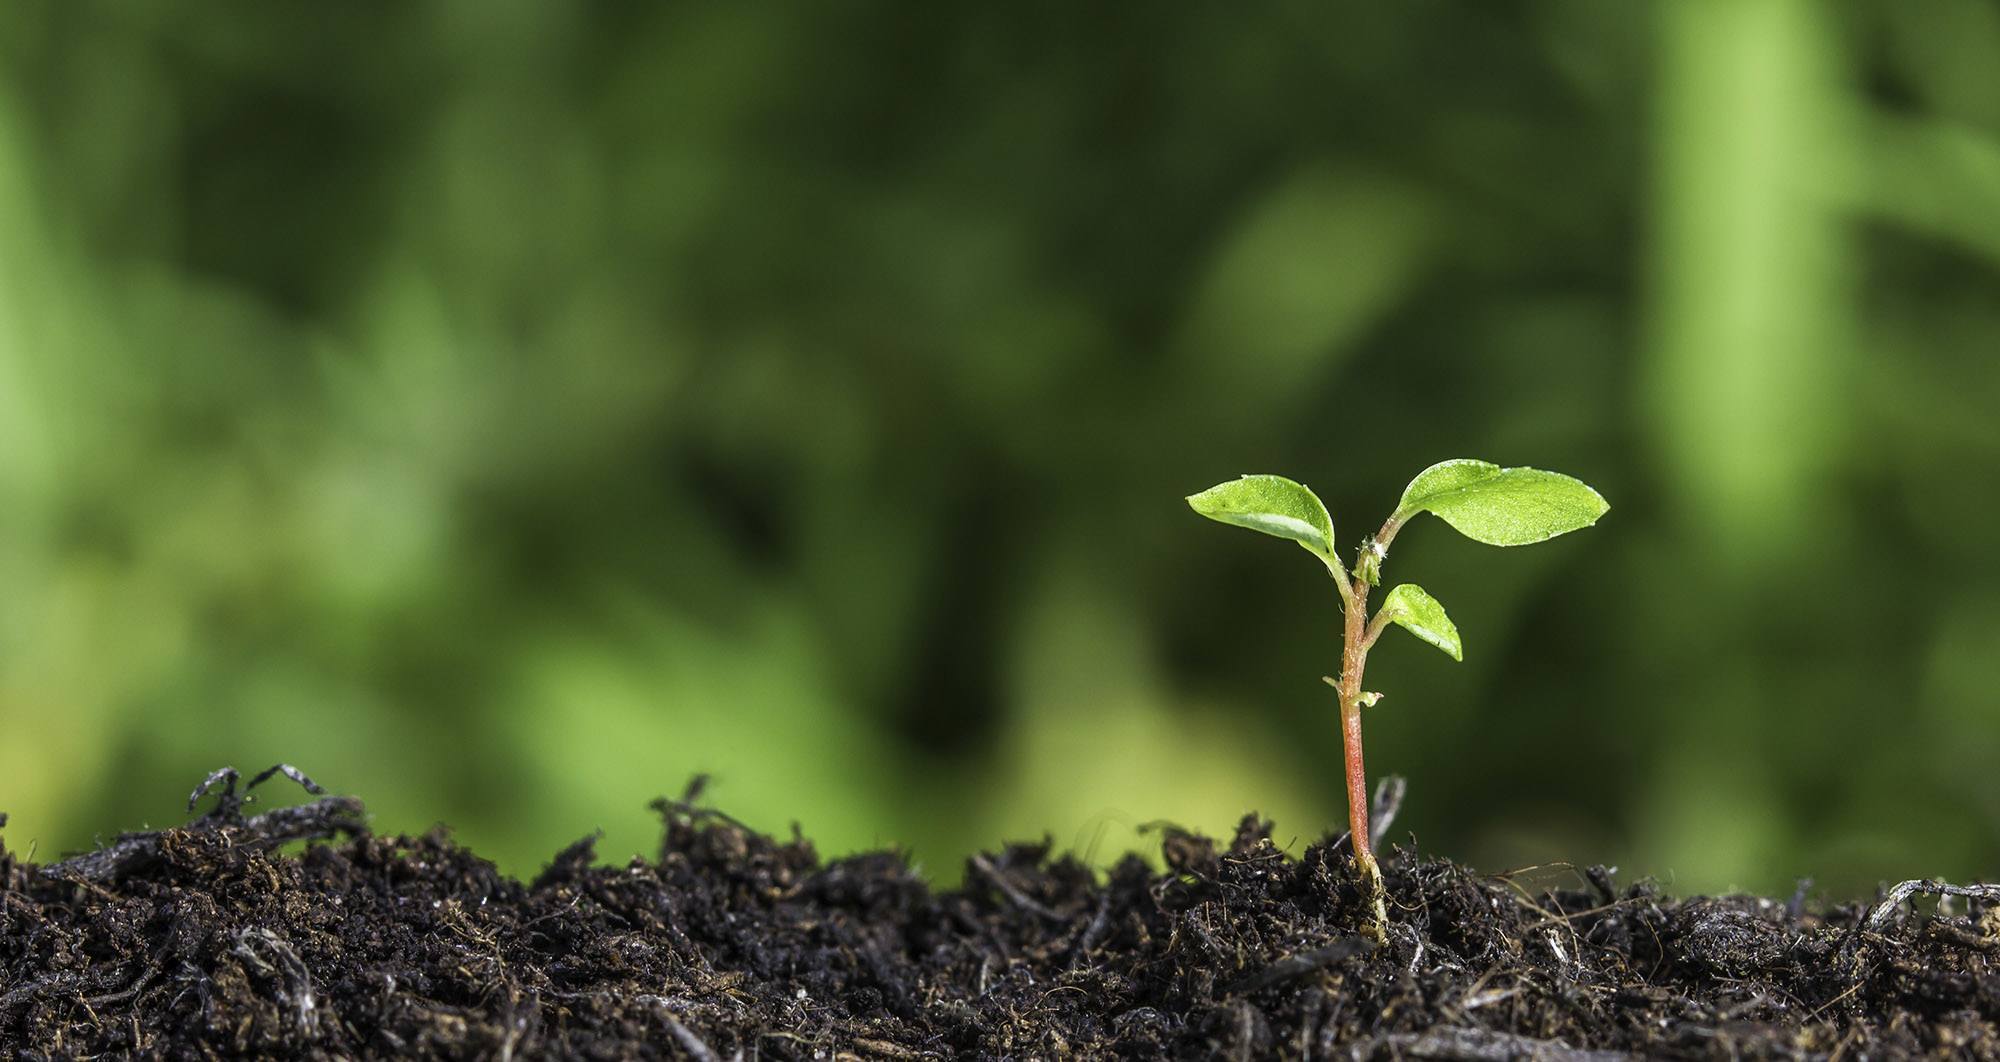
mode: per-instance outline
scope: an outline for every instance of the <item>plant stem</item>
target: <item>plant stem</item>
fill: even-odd
[[[1389,518],[1375,535],[1373,540],[1377,549],[1385,556],[1388,549],[1403,524],[1407,521],[1409,514],[1398,511]]]
[[[1335,583],[1343,605],[1343,610],[1352,610],[1354,606],[1354,598],[1348,574],[1336,557],[1322,554],[1321,557]]]
[[[1342,584],[1345,619],[1342,669],[1338,686],[1349,810],[1350,844],[1365,900],[1370,907],[1363,929],[1379,941],[1385,940],[1386,915],[1383,884],[1379,866],[1372,852],[1369,797],[1366,784],[1361,725],[1361,680],[1369,647],[1367,603],[1370,588],[1366,580],[1336,572],[1336,580]],[[1364,543],[1364,551],[1373,547]]]
[[[1369,807],[1366,787],[1360,715],[1360,680],[1365,650],[1365,606],[1368,589],[1364,584],[1356,588],[1356,600],[1347,607],[1341,679],[1338,686],[1346,770],[1352,847],[1358,867],[1366,871],[1375,864],[1369,842]]]
[[[1369,800],[1366,788],[1362,745],[1361,706],[1353,701],[1341,707],[1342,729],[1348,794],[1351,844],[1357,869],[1365,879],[1379,879],[1380,873],[1370,842]]]
[[[1364,653],[1373,646],[1390,623],[1394,621],[1395,617],[1402,614],[1402,610],[1397,610],[1393,612],[1386,608],[1379,610],[1373,620],[1369,622],[1365,631],[1362,643],[1362,649]]]

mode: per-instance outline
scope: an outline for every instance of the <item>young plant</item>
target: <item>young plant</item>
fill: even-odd
[[[1423,471],[1407,486],[1395,511],[1374,535],[1362,541],[1351,569],[1337,558],[1332,520],[1322,501],[1302,484],[1276,475],[1247,475],[1186,498],[1192,509],[1207,518],[1294,541],[1320,560],[1334,580],[1346,616],[1340,678],[1324,680],[1337,691],[1344,747],[1351,849],[1369,906],[1367,930],[1379,939],[1386,921],[1382,878],[1372,851],[1362,746],[1361,709],[1376,704],[1382,695],[1362,689],[1362,676],[1369,650],[1389,624],[1400,626],[1459,661],[1463,658],[1459,633],[1439,602],[1416,584],[1399,584],[1389,591],[1371,620],[1367,604],[1392,541],[1407,521],[1429,511],[1469,538],[1498,547],[1532,544],[1593,525],[1609,508],[1598,492],[1573,477],[1525,467],[1505,468],[1483,461],[1461,459],[1441,462]]]

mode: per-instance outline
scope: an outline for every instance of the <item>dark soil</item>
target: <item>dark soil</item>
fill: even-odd
[[[1270,824],[1249,817],[1225,843],[1168,830],[1163,874],[1130,857],[1103,879],[1038,842],[970,859],[963,888],[935,893],[894,853],[821,861],[807,841],[766,838],[690,801],[661,802],[665,832],[659,859],[597,867],[589,838],[563,851],[533,883],[514,882],[445,836],[378,838],[361,829],[359,802],[335,797],[246,819],[232,793],[218,810],[184,828],[129,837],[97,853],[38,868],[0,852],[0,1043],[8,1057],[670,1057],[715,1058],[1160,1057],[1231,1058],[2000,1057],[2000,906],[1954,898],[1930,917],[1907,916],[1899,900],[1820,912],[1753,897],[1669,899],[1645,883],[1620,887],[1599,868],[1565,875],[1575,886],[1551,889],[1401,852],[1385,861],[1394,926],[1383,948],[1360,938],[1343,837],[1290,857],[1269,841]],[[284,841],[341,836],[287,855]]]

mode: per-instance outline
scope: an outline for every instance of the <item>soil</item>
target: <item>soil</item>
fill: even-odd
[[[1381,947],[1360,936],[1343,835],[1288,856],[1254,815],[1224,842],[1165,830],[1163,872],[1132,856],[1103,876],[1034,842],[971,858],[962,888],[935,892],[893,852],[822,861],[803,838],[771,839],[689,799],[658,802],[665,830],[659,858],[600,867],[589,837],[560,852],[533,882],[514,881],[440,832],[410,838],[369,835],[358,800],[336,796],[247,818],[230,774],[218,809],[182,828],[129,836],[100,851],[38,867],[0,851],[0,1045],[6,1057],[865,1058],[1051,1057],[1591,1059],[1619,1058],[2000,1056],[2000,906],[1984,887],[1960,889],[1920,917],[1902,901],[1933,888],[1912,882],[1874,905],[1808,911],[1802,903],[1738,896],[1671,899],[1646,882],[1620,886],[1602,867],[1564,874],[1573,887],[1542,887],[1399,850],[1384,861],[1393,926]]]

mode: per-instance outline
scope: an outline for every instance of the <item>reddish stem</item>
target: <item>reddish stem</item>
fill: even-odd
[[[1363,755],[1360,707],[1358,703],[1346,703],[1341,710],[1351,840],[1356,863],[1364,868],[1375,863],[1370,841],[1371,827]]]
[[[1338,685],[1349,812],[1351,849],[1367,907],[1363,920],[1364,929],[1379,942],[1385,940],[1386,915],[1382,877],[1372,849],[1369,802],[1364,764],[1361,723],[1361,680],[1371,642],[1367,609],[1370,586],[1367,578],[1337,570],[1333,573],[1344,589],[1345,622],[1342,671]],[[1394,518],[1384,528],[1384,534],[1392,538],[1398,526]],[[1377,551],[1372,559],[1379,565],[1383,551]],[[1361,548],[1376,549],[1372,541]]]
[[[1357,865],[1365,876],[1372,877],[1377,873],[1370,840],[1370,810],[1366,784],[1361,725],[1360,684],[1367,651],[1366,637],[1368,585],[1362,579],[1352,581],[1352,599],[1347,602],[1342,672],[1338,688],[1340,705],[1352,851]]]

